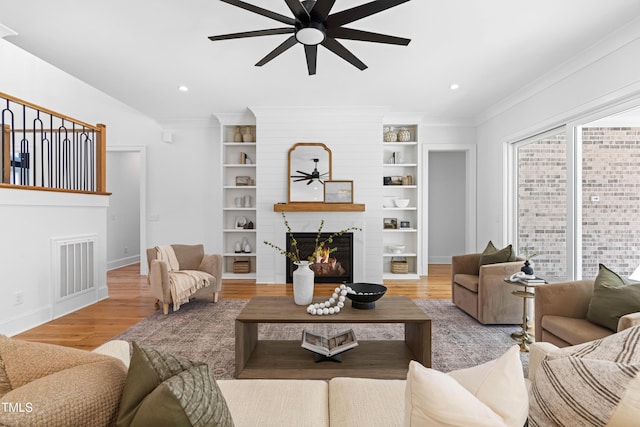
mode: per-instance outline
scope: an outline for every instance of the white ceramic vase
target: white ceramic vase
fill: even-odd
[[[313,299],[314,283],[314,272],[309,267],[311,263],[308,261],[301,261],[295,263],[298,267],[293,273],[293,291],[295,304],[300,305],[310,305]]]

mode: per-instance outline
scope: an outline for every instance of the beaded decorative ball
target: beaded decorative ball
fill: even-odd
[[[355,292],[348,286],[343,284],[334,289],[334,293],[332,295],[326,302],[310,304],[307,308],[307,312],[312,315],[324,315],[337,314],[344,306],[345,296],[350,292]]]

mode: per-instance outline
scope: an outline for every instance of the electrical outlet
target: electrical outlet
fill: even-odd
[[[128,254],[129,252],[129,251],[128,247],[124,247],[124,254]]]
[[[16,292],[14,295],[14,305],[19,305],[23,304],[23,292]]]

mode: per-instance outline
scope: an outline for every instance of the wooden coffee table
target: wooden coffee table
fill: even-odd
[[[235,350],[236,378],[322,379],[344,376],[389,379],[406,379],[409,361],[415,360],[427,367],[431,367],[431,320],[409,297],[395,296],[386,296],[377,301],[375,309],[361,310],[352,308],[350,299],[338,315],[314,316],[306,313],[306,306],[295,305],[291,296],[260,296],[252,298],[235,320]],[[258,327],[260,323],[399,323],[404,324],[404,340],[384,340],[358,341],[359,345],[355,349],[342,353],[342,363],[328,361],[316,363],[312,353],[301,347],[302,328],[298,340],[258,340]]]

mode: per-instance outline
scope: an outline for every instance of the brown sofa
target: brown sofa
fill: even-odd
[[[210,274],[209,281],[210,285],[197,291],[196,294],[207,293],[213,292],[213,302],[217,302],[222,283],[222,256],[218,254],[204,254],[204,245],[191,245],[173,244],[171,246],[174,251],[180,267],[180,271],[189,270],[201,271]],[[157,252],[156,248],[147,249],[147,258],[149,269],[148,281],[151,287],[152,295],[157,298],[159,304],[162,304],[164,314],[168,314],[169,308],[169,304],[173,302],[170,290],[169,277],[169,270],[166,262],[157,259]]]
[[[535,291],[535,340],[549,342],[559,347],[565,347],[575,345],[605,337],[614,333],[609,329],[589,322],[586,318],[594,288],[594,280],[580,280],[568,282],[555,283],[537,287]],[[640,312],[622,316],[619,321],[617,330],[619,331],[640,323]]]
[[[479,266],[481,253],[452,256],[452,302],[457,306],[483,324],[521,324],[523,315],[523,302],[521,298],[515,296],[511,293],[519,288],[517,286],[505,283],[504,279],[521,270],[524,260],[519,260],[512,262],[498,263]]]

